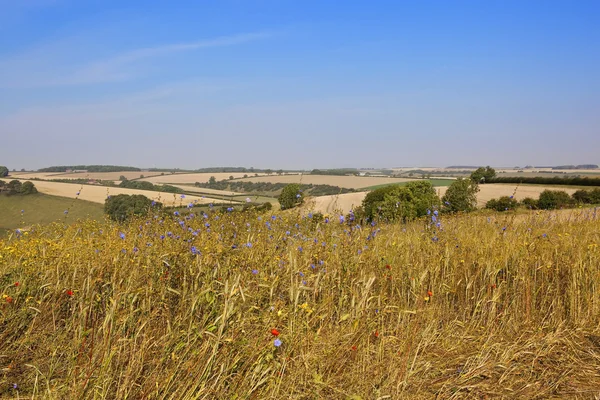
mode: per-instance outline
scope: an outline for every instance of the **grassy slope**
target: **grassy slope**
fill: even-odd
[[[319,224],[288,211],[273,219],[268,215],[230,214],[185,220],[178,217],[126,225],[92,222],[46,227],[23,238],[0,243],[0,290],[4,296],[0,302],[0,398],[155,399],[178,398],[299,399],[594,398],[600,385],[600,220],[592,210],[582,210],[577,218],[561,219],[545,211],[517,218],[513,215],[441,217],[442,232],[422,221],[409,224],[354,228],[339,223]],[[275,347],[273,329],[280,331],[281,347]]]
[[[64,210],[69,210],[67,221],[74,221],[81,218],[103,219],[103,206],[99,204],[81,200],[77,200],[60,197],[41,194],[24,196],[0,196],[0,233],[24,227],[40,224],[47,224],[56,221],[65,220]],[[21,215],[21,210],[25,211]]]

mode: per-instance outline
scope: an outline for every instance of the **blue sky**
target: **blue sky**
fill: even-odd
[[[600,1],[507,0],[449,1],[362,1],[220,0],[216,1],[0,0],[0,164],[19,169],[61,164],[118,164],[152,167],[252,166],[258,168],[296,168],[477,165],[509,166],[531,164],[600,163]]]

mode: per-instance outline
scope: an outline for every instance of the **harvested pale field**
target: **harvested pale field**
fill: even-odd
[[[196,182],[204,183],[208,182],[211,176],[214,176],[217,181],[228,180],[231,175],[236,179],[241,178],[245,175],[251,176],[254,173],[245,173],[191,173],[169,174],[161,175],[142,179],[140,180],[151,182],[157,184],[193,184]]]
[[[4,180],[11,179],[26,179],[24,180],[31,179],[56,179],[60,178],[55,175],[60,175],[64,173],[50,172],[11,172],[9,176],[3,178]]]
[[[223,196],[238,196],[244,193],[221,190],[206,188],[192,186],[177,184],[173,185],[178,188],[182,189],[188,192],[202,193],[218,195]]]
[[[486,184],[479,186],[480,190],[477,196],[479,207],[484,207],[487,201],[504,196],[510,196],[514,194],[516,200],[521,200],[527,197],[537,199],[542,191],[547,189],[564,191],[571,195],[578,189],[550,187],[538,185],[523,185],[517,186],[513,184]],[[326,196],[322,196],[310,199],[310,203],[306,206],[318,212],[327,213],[340,210],[345,213],[349,212],[352,208],[360,205],[368,192],[359,192],[355,193]],[[448,187],[438,187],[436,190],[439,196],[443,196]]]
[[[286,183],[297,183],[319,185],[330,185],[346,188],[359,189],[377,185],[401,183],[413,180],[411,179],[399,178],[377,177],[349,176],[319,175],[314,175],[307,174],[303,175],[264,176],[241,179],[238,181],[255,182]]]
[[[123,172],[86,172],[64,173],[55,174],[50,178],[45,179],[88,179],[101,180],[118,181],[121,176],[125,176],[129,180],[135,179],[139,179],[142,174],[145,177],[160,176],[161,172],[128,171]]]
[[[182,200],[179,194],[150,191],[123,188],[75,184],[54,182],[42,181],[35,181],[34,183],[39,192],[46,194],[76,199],[75,198],[103,204],[108,195],[129,194],[127,195],[139,194],[143,195],[153,200],[159,201],[167,206],[176,205],[186,205],[192,202],[203,204],[207,204],[221,201],[217,199],[207,198],[202,198],[198,196],[187,196]],[[75,194],[80,191],[79,197]]]
[[[349,193],[337,195],[313,197],[306,200],[306,205],[302,207],[306,209],[325,214],[331,214],[342,209],[345,214],[357,206],[360,206],[364,198],[368,192],[358,192],[356,193]]]
[[[480,190],[477,195],[478,205],[481,207],[485,206],[486,202],[492,199],[501,197],[514,195],[517,200],[521,200],[528,197],[536,199],[538,198],[540,193],[547,189],[565,191],[570,195],[578,189],[576,189],[565,187],[566,188],[549,187],[541,185],[520,185],[518,186],[514,184],[485,184],[479,186]],[[441,187],[436,189],[441,198],[444,194],[448,187]]]

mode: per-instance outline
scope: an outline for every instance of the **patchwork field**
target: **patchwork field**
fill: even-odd
[[[479,186],[480,190],[477,197],[479,207],[483,207],[489,200],[503,196],[510,196],[514,194],[516,200],[521,200],[527,197],[538,199],[540,193],[546,189],[557,190],[562,190],[571,195],[576,189],[565,187],[548,187],[537,185],[522,185],[518,186],[511,184],[486,184]],[[314,206],[314,211],[325,213],[330,213],[336,210],[340,210],[346,213],[360,204],[368,192],[356,192],[358,193],[343,194],[339,195],[323,196],[311,199],[311,203],[307,207]],[[439,196],[443,196],[448,187],[437,187],[436,190]]]
[[[213,175],[217,181],[226,180],[233,175],[234,179],[241,178],[245,175],[251,176],[255,174],[247,172],[245,173],[191,173],[169,174],[162,175],[141,179],[142,180],[158,184],[193,184],[196,182],[207,183]]]
[[[359,189],[377,185],[399,183],[411,181],[411,179],[397,178],[375,177],[347,176],[321,175],[315,175],[306,174],[302,175],[263,176],[240,179],[240,181],[257,182],[284,183],[297,183],[319,185],[331,185],[346,188]]]
[[[40,193],[70,198],[78,197],[79,199],[93,202],[103,204],[108,195],[129,194],[141,194],[153,200],[160,201],[166,206],[179,205],[187,205],[188,203],[195,202],[201,204],[207,204],[220,201],[212,198],[197,196],[188,196],[184,199],[180,198],[180,194],[164,193],[152,191],[130,189],[124,188],[74,184],[44,181],[35,181],[34,184]],[[79,196],[75,195],[80,192]]]

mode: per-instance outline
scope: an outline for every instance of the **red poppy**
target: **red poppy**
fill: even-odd
[[[67,290],[66,293],[68,296],[73,296],[74,292],[71,290]]]
[[[352,351],[357,351],[357,346],[355,345],[354,344],[351,348]]]
[[[391,265],[387,264],[385,267],[386,269],[391,270]]]
[[[376,337],[379,337],[379,333],[377,329],[374,333],[375,338]]]
[[[19,282],[15,282],[14,286],[18,287],[20,284]]]
[[[279,336],[280,332],[276,329],[272,328],[274,329],[271,329],[271,334],[274,336]]]
[[[431,297],[433,296],[433,292],[430,290],[428,290],[427,293],[428,296]]]
[[[7,303],[11,303],[13,302],[13,298],[9,296],[6,297],[6,301]]]
[[[496,284],[492,284],[491,287],[492,289],[496,289],[497,285],[496,287]]]

